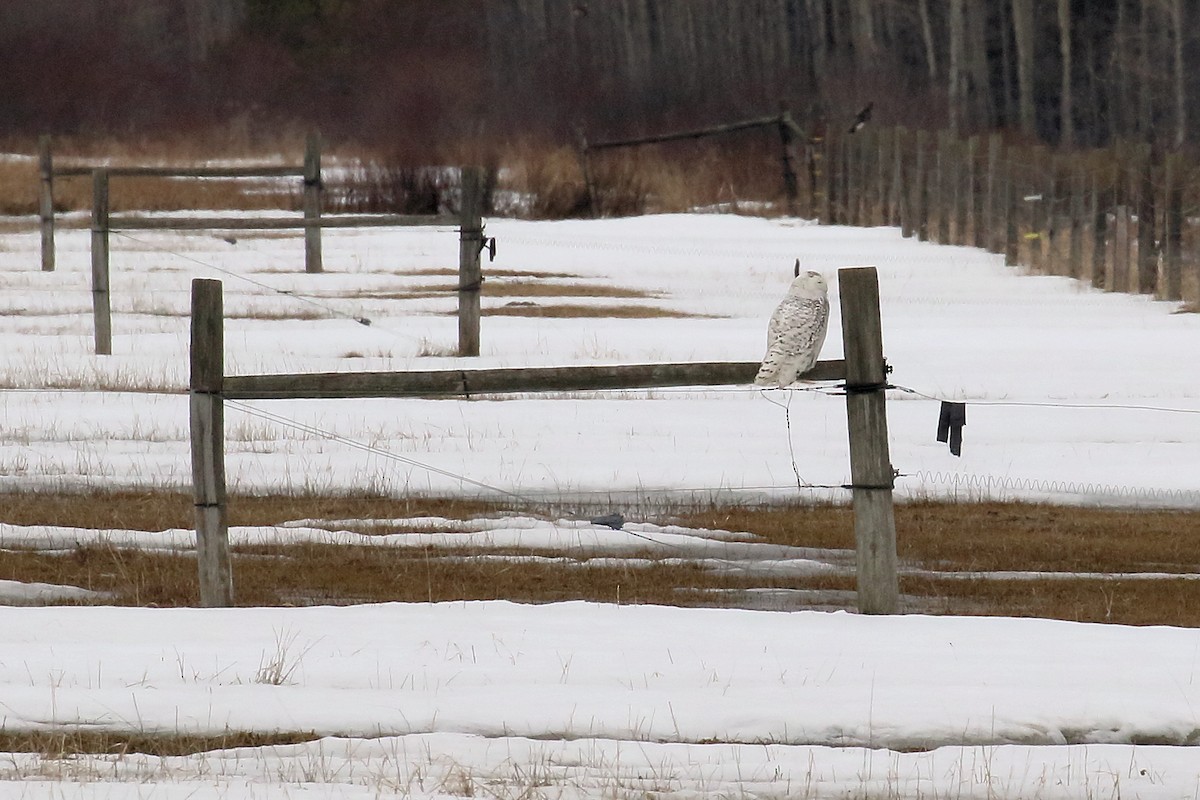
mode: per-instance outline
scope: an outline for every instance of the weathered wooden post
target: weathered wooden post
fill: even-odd
[[[482,202],[482,172],[479,167],[464,166],[461,170],[460,248],[458,299],[458,355],[474,357],[480,355],[480,298],[482,283],[481,254],[483,243]]]
[[[1109,234],[1108,221],[1109,207],[1112,195],[1107,186],[1102,186],[1100,178],[1092,176],[1089,206],[1089,213],[1091,218],[1092,246],[1092,257],[1090,267],[1090,284],[1096,288],[1103,288],[1106,278],[1106,265],[1108,260],[1107,245]]]
[[[931,206],[934,216],[934,221],[930,236],[937,244],[949,244],[949,205],[951,201],[948,190],[949,158],[948,132],[943,130],[936,134],[934,146],[934,177],[932,183],[933,192]]]
[[[929,177],[927,173],[927,159],[928,133],[924,130],[918,130],[916,134],[915,161],[912,177],[914,199],[912,204],[913,214],[913,228],[919,241],[929,241]]]
[[[105,169],[97,169],[92,171],[93,183],[93,194],[91,232],[91,267],[95,354],[108,356],[112,351],[112,345],[109,266],[110,209],[109,200],[109,172]]]
[[[887,224],[901,228],[903,237],[911,237],[911,222],[907,207],[907,194],[904,187],[905,179],[904,161],[907,138],[907,130],[903,127],[898,127],[893,135],[892,168],[889,203],[890,213]]]
[[[1115,220],[1115,229],[1113,233],[1110,259],[1104,287],[1105,291],[1126,292],[1130,290],[1131,241],[1135,238],[1131,236],[1132,213],[1129,207],[1123,205],[1116,208],[1114,212]]]
[[[1184,219],[1183,206],[1183,164],[1181,154],[1177,152],[1168,155],[1165,160],[1164,169],[1164,223],[1161,268],[1158,283],[1158,298],[1165,300],[1182,300],[1182,240]]]
[[[1023,195],[1017,181],[1014,164],[1011,160],[1007,160],[1001,174],[1001,197],[1004,225],[1004,244],[1005,262],[1007,266],[1018,266],[1020,257],[1019,221]]]
[[[980,248],[984,247],[984,239],[981,232],[982,206],[983,197],[980,184],[980,172],[978,162],[980,140],[978,136],[972,136],[967,140],[965,165],[966,171],[966,201],[964,205],[963,230],[960,234],[960,244]],[[965,233],[969,228],[970,234]]]
[[[1001,253],[1005,251],[1006,232],[1000,222],[1004,217],[999,213],[998,204],[1002,179],[1000,160],[1003,146],[1000,134],[991,134],[988,141],[987,174],[986,173],[982,218],[982,225],[984,229],[984,240],[981,246],[993,253]]]
[[[817,145],[819,154],[817,161],[817,179],[821,188],[821,196],[818,204],[819,220],[821,224],[828,225],[836,224],[837,182],[837,174],[840,167],[837,158],[838,152],[835,138],[827,130],[821,140]]]
[[[1067,275],[1074,278],[1080,278],[1084,273],[1084,254],[1085,196],[1086,188],[1084,184],[1086,177],[1080,168],[1074,168],[1069,176],[1070,184],[1070,239],[1067,250]]]
[[[586,134],[582,128],[578,128],[576,132],[578,153],[588,206],[589,215],[593,218],[597,218],[599,214],[598,200],[590,160],[590,147]]]
[[[886,365],[884,361],[877,270],[871,266],[839,269],[839,293],[842,312],[842,330],[846,375],[846,393],[854,518],[857,556],[857,595],[859,612],[873,614],[896,614],[899,605],[898,564],[893,499],[894,471],[890,461],[886,409]]]
[[[1137,161],[1138,171],[1134,177],[1138,183],[1136,195],[1136,212],[1137,223],[1136,240],[1137,258],[1135,266],[1136,274],[1130,277],[1133,282],[1130,290],[1137,293],[1154,294],[1157,289],[1157,277],[1156,194],[1153,176],[1153,154],[1150,145],[1141,145]]]
[[[55,269],[54,211],[53,188],[53,162],[50,136],[44,135],[39,137],[38,144],[40,182],[39,201],[39,209],[41,240],[41,271],[51,271]]]
[[[785,109],[781,111],[777,126],[781,147],[781,161],[782,177],[788,216],[797,216],[799,212],[798,203],[799,191],[798,180],[794,166],[792,154],[795,124],[791,117],[790,112]]]
[[[948,177],[950,181],[950,189],[948,195],[951,205],[947,216],[952,218],[946,224],[950,230],[948,242],[955,245],[964,245],[968,243],[966,228],[970,201],[965,179],[967,172],[965,142],[951,138],[948,143]]]
[[[202,607],[225,607],[233,605],[233,587],[226,515],[226,494],[224,464],[223,389],[224,374],[223,343],[223,302],[221,281],[195,278],[192,283],[190,415],[192,470],[200,600]]]
[[[310,132],[306,139],[303,182],[303,203],[305,242],[305,269],[307,273],[323,273],[321,216],[322,196],[321,141],[318,133]]]

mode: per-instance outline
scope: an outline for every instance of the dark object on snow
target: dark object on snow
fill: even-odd
[[[607,527],[615,530],[622,530],[625,520],[621,514],[617,513],[608,514],[593,518],[588,521],[592,524]]]
[[[871,101],[856,115],[855,119],[848,132],[852,134],[857,132],[870,120],[873,108],[873,101]]]
[[[937,441],[944,443],[948,442],[951,454],[955,456],[961,456],[962,437],[962,429],[966,424],[966,403],[941,401],[937,437]]]

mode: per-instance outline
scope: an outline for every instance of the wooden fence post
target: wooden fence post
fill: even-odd
[[[458,298],[458,355],[472,357],[480,355],[480,298],[482,282],[481,255],[483,240],[482,207],[482,172],[479,167],[463,166],[461,170],[460,250]]]
[[[194,279],[192,285],[190,376],[190,419],[192,470],[200,600],[202,607],[225,607],[233,605],[233,586],[227,529],[222,388],[224,379],[222,283],[209,279]]]
[[[1138,171],[1135,177],[1139,184],[1137,192],[1136,210],[1137,220],[1137,253],[1136,276],[1131,290],[1139,293],[1154,294],[1157,288],[1156,206],[1155,187],[1153,179],[1153,160],[1152,151],[1149,145],[1143,145],[1138,160]]]
[[[40,181],[39,202],[39,209],[41,240],[41,271],[54,271],[56,258],[54,232],[53,165],[51,139],[47,134],[39,137],[38,144]]]
[[[1102,186],[1099,176],[1092,177],[1089,208],[1092,224],[1092,256],[1090,266],[1090,283],[1095,288],[1101,288],[1105,286],[1108,259],[1107,252],[1107,244],[1109,236],[1108,220],[1111,192],[1107,186]]]
[[[1158,283],[1158,298],[1165,300],[1182,300],[1182,238],[1184,218],[1183,203],[1182,157],[1180,153],[1172,153],[1166,157],[1164,167],[1164,196],[1165,200],[1162,256],[1162,268]]]
[[[799,193],[798,180],[794,166],[792,153],[794,136],[793,131],[794,124],[788,111],[782,110],[777,127],[781,146],[781,160],[782,176],[788,216],[797,216],[799,212],[798,201]]]
[[[989,136],[988,150],[987,172],[985,180],[985,195],[982,214],[984,233],[984,240],[982,246],[992,253],[1005,253],[1006,225],[1001,225],[1001,220],[1006,219],[998,210],[999,189],[1002,180],[1000,158],[1003,145],[999,134],[993,134]]]
[[[928,133],[924,130],[918,130],[916,134],[916,146],[915,165],[912,177],[914,198],[913,207],[913,227],[919,241],[929,241],[929,179],[927,166]]]
[[[891,185],[889,198],[890,216],[887,224],[901,228],[903,236],[907,238],[912,235],[910,216],[908,210],[907,193],[905,187],[905,173],[904,166],[905,150],[908,138],[907,131],[904,127],[898,127],[895,132],[893,140]]]
[[[1068,178],[1070,185],[1069,234],[1067,265],[1067,275],[1073,278],[1078,279],[1082,277],[1083,253],[1083,234],[1085,223],[1085,176],[1082,171],[1072,170]]]
[[[321,141],[318,133],[310,132],[306,139],[303,184],[303,208],[305,227],[305,269],[307,273],[323,273],[321,214],[322,209]]]
[[[582,127],[578,127],[576,131],[578,155],[588,207],[589,216],[593,218],[599,217],[599,211],[597,195],[590,160],[590,148],[586,134]]]
[[[972,201],[968,182],[969,172],[967,149],[969,143],[960,140],[950,139],[950,166],[951,194],[953,205],[953,223],[950,242],[955,245],[969,245],[967,231],[968,212]]]
[[[1128,292],[1130,288],[1131,234],[1132,214],[1129,207],[1122,205],[1114,210],[1115,221],[1110,260],[1110,267],[1106,274],[1105,291]]]
[[[1004,223],[1003,234],[1005,261],[1007,266],[1014,267],[1019,264],[1020,250],[1019,214],[1021,209],[1022,193],[1015,174],[1015,167],[1011,159],[1013,154],[1010,149],[1009,154],[1010,158],[1005,161],[1001,174],[1002,188],[1001,196],[1002,218]]]
[[[826,225],[836,224],[837,178],[839,167],[836,140],[827,130],[819,146],[821,155],[818,162],[818,181],[822,187],[822,191],[819,205],[820,223]]]
[[[963,212],[967,220],[966,228],[960,237],[960,244],[980,248],[984,246],[981,231],[982,205],[982,194],[980,184],[980,173],[978,161],[980,140],[978,136],[971,136],[966,142],[966,199]],[[965,232],[969,229],[969,235]]]
[[[934,177],[931,185],[932,193],[930,205],[934,219],[930,238],[938,244],[949,244],[949,201],[947,189],[948,161],[948,133],[943,130],[936,133],[934,148]]]
[[[892,614],[898,611],[899,602],[897,552],[893,500],[894,471],[890,461],[886,409],[886,365],[884,361],[877,270],[871,266],[839,269],[839,292],[842,311],[842,331],[846,370],[846,393],[857,560],[857,595],[859,612],[871,614]]]
[[[97,169],[92,171],[93,183],[93,193],[91,235],[91,267],[95,354],[108,356],[112,351],[109,263],[110,209],[109,202],[109,172],[105,169]]]

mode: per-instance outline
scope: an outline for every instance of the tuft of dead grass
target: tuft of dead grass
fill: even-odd
[[[88,731],[73,729],[34,731],[0,731],[0,752],[17,753],[37,753],[48,759],[62,759],[81,754],[106,754],[121,755],[137,753],[163,757],[188,755],[222,749],[298,744],[313,741],[319,738],[314,732],[294,732],[270,734],[230,731],[217,736],[205,736],[147,733],[141,734],[122,731]]]
[[[591,305],[563,303],[542,305],[531,302],[513,302],[502,306],[481,309],[484,316],[566,318],[602,318],[641,319],[658,318],[695,319],[712,318],[705,315],[696,314],[648,306],[624,305]]]

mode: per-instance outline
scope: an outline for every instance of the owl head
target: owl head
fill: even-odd
[[[789,287],[788,294],[795,297],[816,299],[827,297],[828,287],[826,281],[821,273],[810,270],[799,274],[794,279]]]

